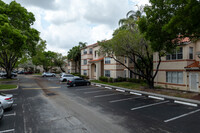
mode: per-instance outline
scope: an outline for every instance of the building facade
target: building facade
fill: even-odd
[[[98,53],[100,46],[96,43],[97,44],[93,44],[86,47],[81,50],[81,75],[85,75],[89,77],[91,79],[99,79],[100,76],[104,76],[113,78],[124,77],[128,78],[133,77],[129,70],[128,70],[123,66],[119,63],[117,62],[113,59],[109,57],[106,57]],[[129,59],[125,57],[117,57],[122,61],[129,67],[133,69],[133,63],[127,60]]]
[[[66,64],[66,65],[65,69],[66,73],[79,73],[80,71],[80,64],[78,61],[76,65],[75,62],[72,60],[65,60]]]
[[[173,54],[168,54],[164,57],[162,57],[162,60],[159,68],[158,73],[154,81],[156,86],[160,86],[168,88],[177,89],[183,90],[196,92],[200,92],[200,83],[199,85],[200,79],[200,40],[197,41],[192,43],[193,42],[186,41],[185,44],[181,45],[175,50],[174,50]],[[154,61],[154,72],[157,65],[158,55],[156,52],[153,59]]]

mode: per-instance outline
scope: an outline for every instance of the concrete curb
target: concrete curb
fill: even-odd
[[[172,96],[170,96],[159,94],[148,92],[136,90],[127,89],[127,88],[120,87],[109,85],[98,83],[96,83],[92,82],[92,84],[97,86],[99,85],[103,87],[107,87],[112,88],[116,90],[117,89],[124,90],[125,92],[129,92],[131,94],[138,94],[138,95],[140,94],[144,96],[148,96],[146,97],[151,96],[151,97],[154,96],[152,97],[164,98],[165,100],[169,100],[175,102],[177,101],[186,102],[193,104],[198,104],[198,106],[200,105],[200,101],[196,100],[189,99],[176,97]]]
[[[12,89],[6,89],[0,90],[1,91],[9,91],[16,90],[20,87],[19,86],[18,84],[17,87]]]

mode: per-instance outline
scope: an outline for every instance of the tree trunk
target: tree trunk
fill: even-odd
[[[154,89],[154,81],[151,77],[150,79],[146,79],[147,81],[147,82],[149,89]]]
[[[75,60],[75,73],[77,73],[77,62]]]

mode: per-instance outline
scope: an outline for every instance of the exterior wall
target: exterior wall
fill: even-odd
[[[196,53],[200,51],[200,40],[196,41],[198,42],[182,45],[183,49],[183,59],[171,60],[166,60],[166,57],[162,57],[162,60],[159,69],[158,73],[154,81],[156,86],[160,86],[168,88],[184,90],[191,91],[190,88],[190,78],[189,74],[192,73],[198,73],[199,77],[198,82],[200,81],[200,71],[189,71],[184,68],[190,65],[196,61],[199,61],[199,58],[197,54]],[[184,83],[180,84],[167,83],[166,78],[166,72],[183,72],[183,82]],[[154,58],[153,56],[154,64],[154,74],[156,69],[158,57],[157,53],[154,53]],[[189,59],[189,48],[192,47],[193,47],[193,59]],[[199,92],[200,92],[199,88],[198,91]]]
[[[92,45],[90,45],[86,47],[81,50],[81,75],[83,75],[85,69],[87,72],[87,77],[88,75],[90,79],[99,79],[100,76],[105,76],[105,70],[109,70],[110,72],[110,77],[114,78],[123,77],[124,77],[124,71],[126,68],[119,63],[118,63],[113,59],[111,57],[110,62],[110,64],[105,64],[105,58],[104,56],[99,54],[98,52],[100,48],[101,47],[96,44]],[[133,68],[133,63],[129,63],[128,58],[127,61],[126,65],[129,67]],[[124,61],[124,57],[116,57],[122,61],[122,62]],[[130,75],[128,70],[126,72],[127,77],[131,76]],[[88,53],[90,48],[92,48],[92,54]],[[85,66],[84,64],[84,60],[87,60],[87,64]],[[84,51],[87,50],[87,54],[84,54]],[[96,73],[95,70],[95,66],[96,68]]]

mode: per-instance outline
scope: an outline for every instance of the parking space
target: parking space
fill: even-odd
[[[145,96],[141,95],[141,96],[136,93],[124,92],[121,90],[114,90],[108,87],[107,88],[99,86],[86,86],[82,87],[73,87],[69,89],[75,93],[79,94],[79,96],[87,98],[91,101],[108,109],[108,108],[113,111],[114,110],[122,114],[125,112],[129,114],[129,115],[134,114],[136,114],[144,117],[147,118],[156,120],[168,125],[170,125],[170,123],[174,123],[180,126],[182,125],[178,122],[186,120],[185,121],[185,123],[193,122],[194,121],[199,123],[200,121],[200,117],[197,115],[200,114],[200,109],[197,105],[197,107],[188,105],[184,105],[178,102],[176,104],[174,101],[168,100],[163,99],[165,98],[160,98],[152,96]],[[191,118],[191,120],[187,122],[188,118]]]
[[[16,130],[17,122],[20,122],[18,118],[16,117],[21,117],[19,112],[21,112],[20,108],[19,108],[18,104],[20,104],[19,97],[18,99],[18,94],[15,92],[10,91],[6,92],[3,92],[9,94],[13,94],[13,97],[14,101],[12,109],[5,109],[4,112],[4,116],[2,120],[0,122],[0,133],[9,133],[16,132],[17,128]]]

